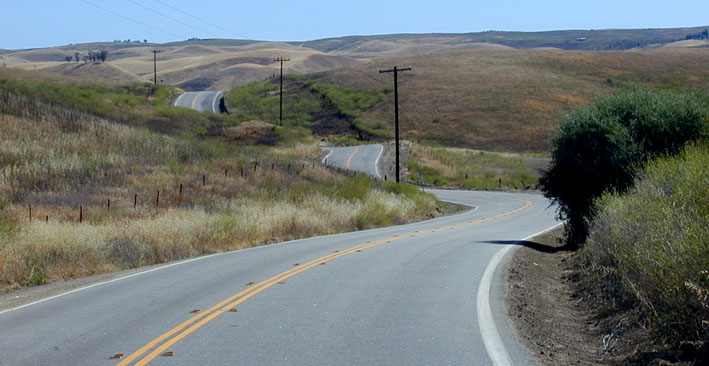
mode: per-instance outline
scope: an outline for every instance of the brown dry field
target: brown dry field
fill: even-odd
[[[162,83],[178,85],[186,90],[223,90],[255,80],[263,80],[278,74],[278,64],[272,60],[285,56],[292,61],[284,63],[284,72],[290,74],[313,74],[316,79],[358,89],[379,89],[392,84],[391,74],[379,74],[378,70],[396,65],[401,67],[412,66],[413,70],[401,74],[399,87],[402,137],[413,141],[432,140],[445,145],[497,151],[548,151],[550,140],[564,113],[600,95],[631,85],[647,85],[661,89],[706,88],[709,83],[709,48],[700,41],[681,41],[650,48],[621,51],[573,51],[554,49],[514,49],[496,44],[478,43],[450,45],[441,43],[370,40],[355,43],[332,52],[322,52],[300,45],[272,42],[261,42],[240,46],[220,46],[194,45],[163,47],[158,55],[158,78]],[[98,80],[117,84],[153,80],[153,47],[138,46],[112,50],[106,64],[61,63],[64,55],[74,54],[70,46],[58,48],[12,51],[0,55],[0,64],[33,72],[42,71],[52,75]],[[365,124],[390,126],[393,130],[392,103],[388,100],[361,116]]]
[[[600,95],[628,85],[648,85],[664,89],[676,89],[682,87],[700,88],[709,85],[709,48],[694,49],[648,50],[600,52],[551,50],[479,50],[387,59],[332,71],[323,77],[324,80],[359,89],[380,88],[393,82],[391,74],[379,75],[377,71],[396,65],[400,67],[412,66],[413,70],[401,73],[399,77],[400,114],[402,134],[407,139],[437,140],[445,145],[461,146],[481,149],[509,151],[543,151],[549,149],[549,141],[564,112],[583,104]],[[363,120],[380,121],[391,124],[391,104],[383,104],[363,116]]]

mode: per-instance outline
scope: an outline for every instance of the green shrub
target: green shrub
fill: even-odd
[[[592,224],[588,241],[583,252],[596,278],[600,278],[596,285],[608,296],[607,301],[621,308],[628,307],[640,309],[642,320],[664,340],[676,345],[687,344],[706,349],[709,344],[709,214],[709,143],[690,144],[679,156],[654,160],[638,174],[635,185],[627,194],[607,193],[597,200],[599,211]]]
[[[588,234],[587,222],[593,217],[594,200],[605,192],[623,192],[633,184],[633,170],[638,168],[648,159],[677,152],[687,141],[706,137],[709,118],[709,94],[674,94],[639,88],[622,91],[617,94],[600,98],[587,107],[577,110],[566,117],[558,134],[553,141],[552,164],[539,180],[545,195],[559,206],[559,218],[567,220],[568,237],[571,244],[581,244]]]

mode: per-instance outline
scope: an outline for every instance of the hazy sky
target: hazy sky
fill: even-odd
[[[160,43],[191,38],[241,38],[277,41],[298,41],[350,35],[445,32],[457,33],[489,30],[528,31],[570,29],[642,28],[688,27],[709,25],[709,0],[605,0],[587,1],[565,0],[427,0],[392,1],[352,0],[347,1],[327,0],[256,1],[230,0],[25,0],[0,0],[0,49],[20,49],[64,45],[72,43],[134,39]]]

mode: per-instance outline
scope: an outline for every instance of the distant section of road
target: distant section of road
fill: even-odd
[[[370,175],[381,180],[381,176],[378,167],[379,160],[383,150],[383,146],[379,144],[373,144],[371,145],[365,145],[346,147],[335,148],[331,147],[324,147],[323,150],[329,151],[328,155],[323,159],[322,164],[329,166],[333,166],[344,169],[362,172]]]
[[[211,111],[215,113],[221,113],[220,105],[225,93],[222,91],[204,91],[202,92],[186,92],[179,96],[175,102],[175,106],[180,107],[188,108],[199,111]]]

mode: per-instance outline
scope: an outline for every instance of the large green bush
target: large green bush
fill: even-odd
[[[676,94],[643,88],[636,88],[623,91],[611,96],[602,97],[589,105],[566,116],[559,132],[553,141],[552,164],[539,180],[546,196],[559,206],[559,217],[567,221],[567,232],[570,244],[578,245],[584,241],[588,232],[587,224],[594,214],[594,200],[605,192],[623,192],[633,185],[634,171],[650,158],[676,153],[687,141],[706,137],[709,120],[709,95],[705,93],[692,93]]]
[[[692,345],[706,352],[709,345],[709,225],[709,142],[691,143],[679,156],[658,159],[648,164],[638,175],[634,187],[625,194],[605,194],[597,202],[599,210],[592,224],[588,240],[583,252],[589,264],[595,283],[607,297],[604,301],[622,309],[639,309],[640,323],[645,324],[665,341],[677,345]]]

